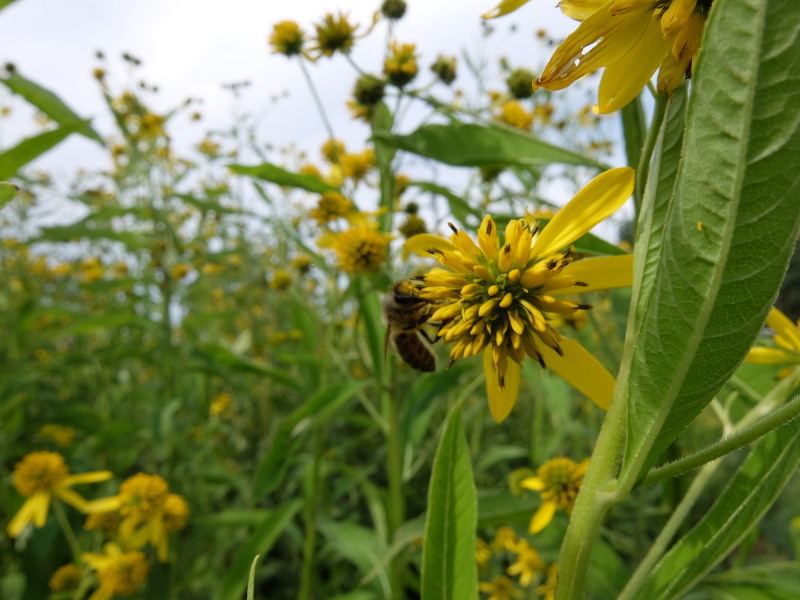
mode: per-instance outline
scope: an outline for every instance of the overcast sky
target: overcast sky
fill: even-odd
[[[203,128],[223,127],[231,123],[232,99],[220,84],[247,80],[253,83],[242,96],[240,109],[260,116],[262,138],[278,147],[293,143],[303,148],[317,148],[325,135],[296,63],[270,53],[266,42],[273,24],[283,19],[295,19],[307,32],[327,11],[345,10],[354,22],[367,25],[381,0],[352,0],[340,3],[323,0],[229,0],[224,3],[208,0],[17,0],[0,12],[0,61],[15,63],[22,74],[54,91],[81,115],[94,118],[100,131],[110,132],[109,116],[91,74],[97,63],[95,52],[100,49],[108,58],[111,83],[126,83],[128,76],[118,57],[126,51],[143,60],[138,75],[161,88],[154,109],[163,112],[179,104],[187,97],[202,98]],[[532,55],[541,48],[533,38],[533,31],[544,26],[554,35],[565,34],[575,26],[550,3],[532,2],[513,16],[492,22],[503,34],[482,38],[480,15],[494,6],[492,0],[410,0],[408,12],[396,29],[397,40],[416,43],[421,54],[421,68],[426,70],[439,52],[459,55],[466,47],[470,53],[492,58],[492,69],[501,55],[509,57],[514,65],[533,66],[543,60]],[[345,105],[354,81],[353,70],[343,57],[337,56],[310,67],[338,135],[358,147],[368,134],[365,127],[351,123]],[[97,150],[88,142],[75,136],[38,161],[35,166],[65,172],[96,160]],[[365,70],[380,72],[387,25],[383,22],[373,34],[358,44],[352,56]],[[17,111],[10,120],[0,124],[0,141],[6,148],[22,137],[36,132],[26,113]],[[0,105],[11,103],[9,92],[0,86]],[[273,103],[268,99],[289,90],[291,98]],[[517,34],[508,34],[513,22],[519,25]]]

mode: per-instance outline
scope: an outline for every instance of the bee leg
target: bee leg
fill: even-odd
[[[434,344],[440,339],[438,336],[433,339],[431,339],[430,335],[424,329],[420,329],[419,332],[430,344]]]

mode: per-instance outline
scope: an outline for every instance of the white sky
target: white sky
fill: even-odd
[[[292,143],[314,151],[326,136],[296,63],[270,53],[266,42],[273,24],[283,19],[295,19],[307,32],[327,11],[345,10],[353,21],[366,25],[382,0],[352,0],[338,4],[325,0],[297,0],[290,2],[243,0],[214,1],[208,0],[18,0],[0,12],[0,61],[15,63],[21,74],[51,89],[82,116],[92,117],[101,133],[110,131],[109,116],[91,73],[96,64],[95,51],[102,50],[109,61],[110,82],[126,82],[127,72],[118,57],[128,51],[144,63],[136,76],[160,87],[155,110],[166,111],[189,97],[202,98],[203,123],[196,136],[206,128],[229,126],[233,107],[230,93],[222,91],[221,84],[246,80],[253,82],[244,94],[239,109],[261,116],[263,140],[279,147]],[[535,0],[514,15],[492,22],[503,34],[491,36],[487,43],[481,36],[480,15],[493,7],[493,0],[410,0],[406,17],[397,25],[396,36],[399,41],[416,43],[422,56],[421,71],[426,71],[438,53],[460,55],[464,48],[492,59],[493,70],[500,55],[508,56],[515,66],[537,66],[532,54],[539,48],[532,33],[543,25],[553,34],[565,34],[575,26],[555,8]],[[338,56],[311,66],[313,78],[324,99],[338,135],[358,147],[367,135],[366,127],[351,123],[345,105],[356,76],[344,57]],[[89,164],[96,150],[91,143],[75,136],[34,163],[36,167],[66,171]],[[387,24],[379,23],[378,30],[355,47],[353,58],[365,70],[380,73]],[[0,123],[0,143],[7,147],[23,136],[37,133],[32,124],[17,113],[5,123]],[[272,104],[268,98],[289,90],[291,98]],[[0,105],[10,103],[10,94],[0,86]],[[519,23],[519,33],[508,35],[511,23]]]

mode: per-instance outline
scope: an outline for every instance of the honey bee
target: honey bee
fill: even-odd
[[[424,337],[431,344],[435,342],[422,327],[428,323],[433,310],[433,304],[419,295],[420,288],[425,284],[415,279],[404,279],[393,284],[383,303],[383,313],[387,326],[385,345],[386,352],[390,337],[399,356],[411,367],[422,372],[431,372],[435,370],[436,363],[434,354],[420,336]]]

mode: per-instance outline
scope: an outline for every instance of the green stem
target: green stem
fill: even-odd
[[[643,194],[648,177],[650,163],[669,100],[668,94],[656,94],[656,101],[650,127],[649,128],[644,142],[636,171],[636,180],[635,184],[636,198],[640,198]],[[637,204],[637,215],[640,208]]]
[[[71,552],[73,556],[73,560],[76,564],[80,564],[82,552],[77,538],[64,510],[62,503],[58,499],[54,497],[52,503],[53,510],[70,547]]]
[[[650,573],[653,567],[661,557],[675,534],[683,523],[688,514],[720,463],[714,462],[705,465],[690,486],[686,493],[678,504],[646,555],[621,593],[617,600],[630,600],[635,598],[641,584]]]
[[[402,442],[400,429],[398,403],[393,393],[385,392],[384,399],[385,418],[388,423],[388,484],[389,488],[388,505],[388,538],[390,545],[394,540],[396,533],[404,521],[403,475],[402,452]],[[392,558],[391,573],[391,581],[392,597],[396,600],[402,600],[404,596],[401,582],[403,573],[404,559],[401,552]]]
[[[764,416],[751,425],[746,426],[732,435],[694,454],[650,471],[638,486],[650,485],[669,478],[678,476],[750,444],[761,437],[800,415],[800,395],[788,403]]]
[[[304,540],[303,561],[300,590],[298,596],[299,600],[311,600],[311,587],[314,580],[314,567],[317,529],[316,522],[319,485],[319,467],[324,447],[324,437],[320,427],[315,427],[313,434],[313,458],[307,476],[304,512],[305,533]]]
[[[302,56],[299,60],[302,73],[310,90],[312,96],[324,126],[328,134],[329,139],[333,140],[335,137],[333,129],[325,111],[324,106],[310,76]],[[334,145],[334,153],[338,152]],[[334,157],[338,159],[341,157]]]
[[[625,441],[627,403],[625,398],[619,395],[613,400],[601,428],[595,448],[572,513],[559,557],[559,579],[556,600],[576,600],[585,598],[586,578],[590,553],[598,536],[603,518],[610,507],[617,501],[616,476]]]

